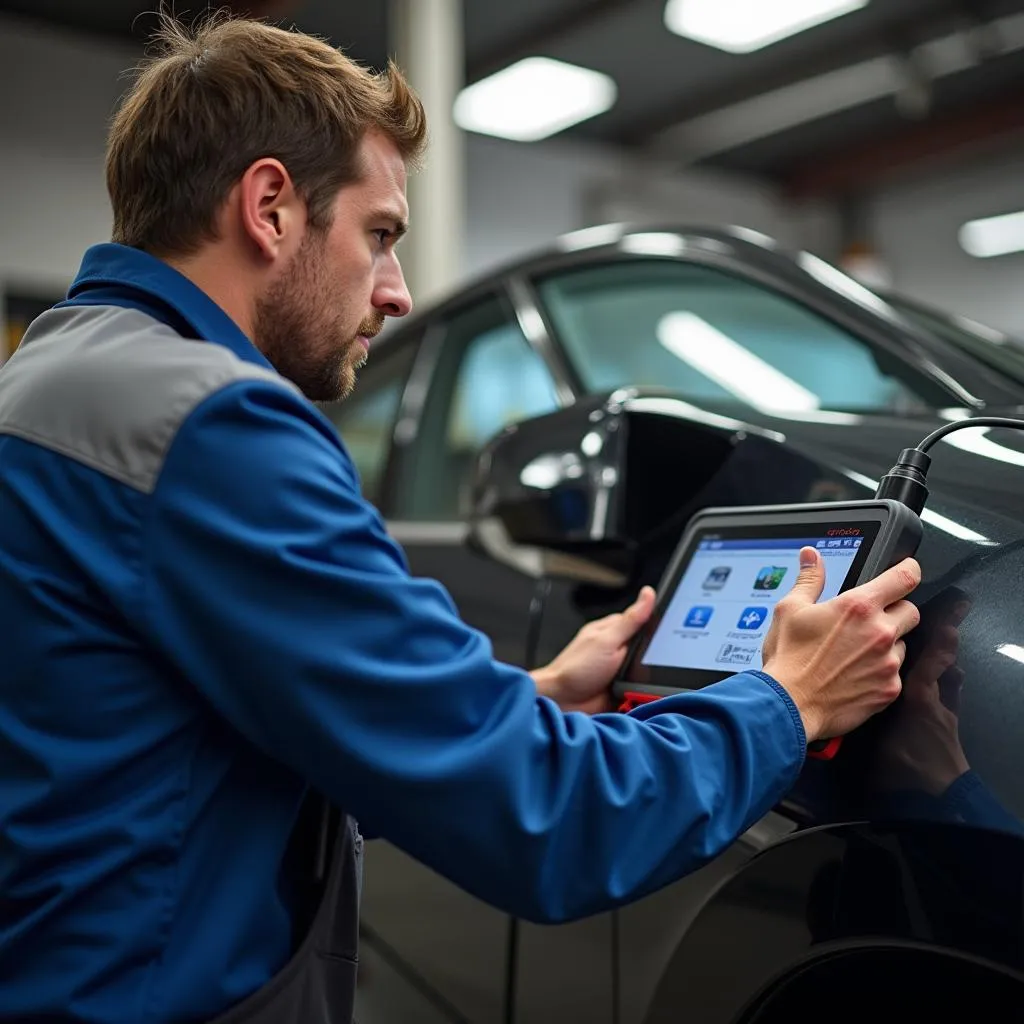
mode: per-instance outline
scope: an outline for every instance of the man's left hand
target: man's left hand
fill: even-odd
[[[581,711],[590,714],[611,710],[612,704],[609,688],[622,665],[630,642],[638,631],[649,619],[655,603],[655,591],[644,586],[635,602],[623,612],[588,623],[549,665],[531,673],[536,683],[539,694],[555,700],[564,711]]]

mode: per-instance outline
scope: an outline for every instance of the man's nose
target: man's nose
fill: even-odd
[[[376,309],[388,316],[401,317],[408,315],[412,309],[413,303],[397,256],[392,256],[385,266],[380,269],[372,299],[372,303]]]

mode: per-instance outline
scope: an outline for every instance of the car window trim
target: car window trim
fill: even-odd
[[[394,506],[398,476],[408,448],[417,436],[426,398],[446,332],[442,323],[433,320],[421,325],[409,335],[396,340],[395,347],[417,346],[409,367],[391,429],[385,467],[382,478],[378,508],[385,517]]]
[[[382,479],[380,509],[393,536],[402,542],[394,531],[398,531],[410,543],[441,543],[451,545],[462,543],[468,530],[465,519],[410,520],[390,515],[394,510],[398,477],[411,454],[411,448],[418,438],[424,413],[439,362],[449,335],[450,322],[467,310],[490,301],[495,301],[510,314],[510,320],[519,327],[527,343],[539,356],[552,381],[559,409],[572,405],[584,391],[581,383],[575,388],[564,355],[552,343],[531,287],[524,281],[521,289],[510,286],[510,277],[502,277],[486,287],[475,288],[465,296],[465,301],[447,305],[423,327],[419,351],[414,358],[394,423],[387,463]]]
[[[830,300],[833,295],[822,285],[805,293],[779,275],[742,262],[729,252],[698,246],[686,247],[682,256],[656,253],[634,253],[618,250],[612,255],[607,250],[587,252],[586,257],[573,264],[539,268],[530,274],[530,282],[540,308],[544,306],[539,293],[538,284],[547,279],[566,275],[591,264],[605,266],[657,261],[673,264],[691,264],[721,271],[741,280],[776,293],[821,317],[870,346],[876,346],[905,365],[914,373],[928,380],[932,386],[946,393],[950,404],[981,409],[986,403],[936,365],[922,345],[914,338],[908,339],[916,358],[910,359],[903,347],[868,323],[853,316],[838,302],[823,301],[817,293],[819,287]],[[562,358],[572,365],[564,340],[549,319],[549,340],[561,350]]]
[[[573,404],[586,393],[586,389],[562,342],[556,342],[554,327],[532,281],[522,275],[514,274],[504,279],[504,289],[519,326],[526,340],[542,360],[553,380],[559,408],[565,408]]]

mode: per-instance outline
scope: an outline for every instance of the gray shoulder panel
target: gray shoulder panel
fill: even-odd
[[[143,312],[118,307],[82,306],[47,311],[34,321],[17,351],[0,370],[0,434],[14,435],[57,451],[143,492],[151,493],[177,430],[197,405],[216,391],[243,379],[263,380],[297,392],[294,386],[273,372],[240,359],[222,345],[184,338]]]

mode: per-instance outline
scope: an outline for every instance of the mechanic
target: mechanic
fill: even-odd
[[[320,40],[251,21],[219,18],[189,30],[164,18],[161,40],[111,122],[107,163],[114,240],[89,249],[66,300],[37,319],[0,375],[0,607],[3,656],[0,699],[0,1020],[111,1024],[224,1020],[264,1024],[348,1021],[352,1010],[362,840],[356,822],[510,915],[553,923],[608,909],[663,887],[713,858],[782,797],[800,773],[807,741],[847,732],[896,698],[919,567],[911,560],[858,589],[819,605],[824,567],[813,550],[804,550],[799,581],[778,608],[761,673],[753,672],[625,714],[605,714],[609,686],[654,599],[648,588],[627,611],[588,625],[552,664],[533,673],[494,661],[487,639],[463,624],[440,585],[410,576],[402,553],[361,491],[343,442],[314,403],[349,393],[375,333],[411,307],[394,246],[407,222],[406,172],[425,148],[423,108],[396,68],[372,75]],[[317,874],[298,839],[313,793],[344,813]]]

